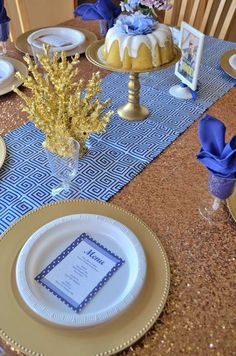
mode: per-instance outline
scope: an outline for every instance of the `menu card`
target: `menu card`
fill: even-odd
[[[79,313],[122,265],[125,261],[123,260],[98,242],[85,233],[83,233],[73,242],[59,255],[41,272],[34,279],[50,291],[64,303],[76,312]]]
[[[70,45],[74,44],[73,43],[64,38],[57,35],[43,35],[33,40],[44,43],[46,43],[53,47],[62,47]]]

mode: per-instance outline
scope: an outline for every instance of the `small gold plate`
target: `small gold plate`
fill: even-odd
[[[70,356],[78,355],[89,356],[93,355],[102,356],[114,354],[126,348],[135,342],[147,332],[158,318],[165,304],[169,292],[170,276],[169,263],[164,249],[160,241],[150,229],[137,217],[115,205],[96,201],[76,200],[62,201],[44,206],[31,212],[20,219],[7,230],[0,241],[0,274],[1,288],[0,319],[0,336],[17,351],[22,352],[27,355]],[[135,234],[142,244],[147,259],[147,273],[144,285],[139,295],[127,310],[110,321],[100,325],[83,329],[74,329],[55,326],[44,321],[35,314],[29,310],[19,295],[16,285],[15,276],[15,263],[22,246],[33,233],[48,222],[63,216],[82,213],[89,214],[98,214],[112,218],[127,226]]]
[[[229,58],[233,55],[236,54],[236,50],[232,50],[223,54],[221,58],[220,63],[221,67],[227,74],[235,79],[236,79],[236,70],[233,69],[229,62]]]
[[[235,190],[234,194],[231,195],[227,200],[227,205],[231,215],[235,221],[236,223],[236,192]]]
[[[143,70],[136,70],[120,68],[112,66],[106,63],[106,61],[102,59],[101,53],[105,40],[103,39],[95,42],[90,45],[85,52],[86,54],[87,59],[95,65],[103,69],[104,69],[117,72],[137,73],[141,73],[157,71],[164,69],[176,63],[181,57],[181,53],[180,49],[176,46],[174,46],[175,56],[175,57],[172,61],[161,66]]]
[[[63,27],[72,28],[81,32],[85,35],[85,41],[82,45],[77,47],[70,51],[66,52],[68,57],[76,54],[77,53],[81,54],[85,52],[88,46],[90,46],[93,42],[97,41],[97,37],[93,32],[73,26],[48,26],[50,27],[45,27],[43,28],[58,27]],[[20,52],[25,53],[29,53],[32,57],[32,52],[31,47],[28,43],[27,40],[28,36],[34,32],[40,29],[40,28],[32,30],[31,30],[24,33],[19,36],[16,40],[15,46]]]

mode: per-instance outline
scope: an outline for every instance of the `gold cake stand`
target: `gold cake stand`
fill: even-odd
[[[140,87],[139,74],[149,72],[159,71],[168,67],[174,64],[180,59],[181,55],[180,49],[176,46],[174,46],[175,57],[172,61],[164,65],[146,70],[137,70],[131,71],[127,69],[119,68],[110,65],[102,58],[102,50],[104,43],[104,38],[91,44],[86,50],[86,56],[89,61],[100,68],[111,71],[120,72],[124,72],[129,73],[128,94],[128,103],[118,108],[117,112],[120,117],[131,121],[140,120],[146,119],[149,114],[149,109],[146,107],[140,104]]]

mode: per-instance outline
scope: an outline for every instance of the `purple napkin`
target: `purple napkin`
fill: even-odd
[[[225,133],[226,129],[224,124],[219,120],[207,114],[199,123],[198,130],[199,137],[201,145],[202,146],[197,156],[198,161],[205,165],[209,170],[216,174],[221,176],[226,177],[236,178],[236,135],[232,137],[228,143],[225,142]]]
[[[235,183],[236,173],[236,135],[232,137],[228,143],[225,142],[225,133],[226,129],[224,124],[219,120],[207,114],[199,123],[198,132],[201,145],[201,149],[197,156],[198,161],[207,167],[211,173],[209,176],[209,189],[213,194],[221,199],[225,199],[232,194]]]
[[[4,7],[4,0],[0,0],[0,41],[3,42],[7,41],[7,40],[9,37],[9,23],[10,19],[7,15],[6,11]]]
[[[73,13],[77,16],[81,16],[83,20],[107,20],[110,22],[110,26],[112,26],[115,18],[120,14],[121,10],[121,9],[110,0],[97,0],[95,4],[87,3],[82,4],[77,7]]]

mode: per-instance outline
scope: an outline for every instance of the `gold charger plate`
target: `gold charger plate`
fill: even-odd
[[[1,168],[4,162],[6,155],[6,146],[4,141],[2,137],[0,135],[0,168]]]
[[[236,222],[236,190],[227,200],[227,205],[231,215]]]
[[[43,28],[58,27],[63,27],[72,28],[82,32],[85,36],[85,41],[82,45],[77,47],[72,50],[67,52],[67,56],[71,56],[76,54],[77,53],[81,54],[85,52],[87,47],[92,43],[95,41],[97,41],[97,37],[93,32],[73,26],[49,26]],[[19,36],[16,40],[15,47],[20,51],[23,53],[29,53],[32,57],[32,53],[31,46],[28,44],[27,39],[29,35],[38,30],[42,28],[38,28],[38,29],[31,30],[24,33]]]
[[[62,201],[44,206],[31,212],[20,219],[7,230],[0,241],[0,271],[1,289],[5,293],[1,293],[0,314],[0,336],[17,351],[21,351],[27,355],[37,354],[50,356],[79,355],[87,356],[96,355],[100,356],[114,354],[128,347],[144,335],[157,319],[165,304],[169,290],[170,274],[167,256],[159,240],[151,230],[140,219],[128,212],[114,205],[95,201],[77,200]],[[117,220],[131,229],[141,242],[146,255],[147,263],[147,277],[143,288],[138,297],[126,311],[109,322],[93,327],[81,330],[53,326],[44,322],[27,308],[18,293],[15,280],[15,264],[18,254],[26,240],[39,228],[50,221],[63,216],[82,213],[103,215]]]
[[[229,62],[229,58],[233,55],[236,54],[236,50],[232,50],[223,54],[220,60],[220,64],[222,69],[229,75],[235,79],[236,79],[236,70],[233,69]]]
[[[106,61],[101,58],[101,53],[103,45],[104,45],[105,39],[101,39],[93,43],[87,48],[85,53],[88,60],[94,64],[95,65],[101,68],[112,71],[120,72],[137,73],[141,73],[157,71],[164,69],[176,63],[181,57],[181,53],[180,49],[176,46],[174,46],[175,56],[175,57],[172,61],[161,66],[143,70],[137,70],[127,69],[115,67],[106,63]]]
[[[5,56],[1,57],[7,60],[14,66],[15,72],[15,74],[18,70],[20,72],[25,76],[27,76],[28,72],[28,70],[25,64],[18,60],[7,56]],[[15,86],[17,87],[21,85],[23,83],[18,80],[18,79],[14,77],[12,81],[6,86],[2,88],[0,86],[0,96],[10,92],[12,91],[12,87]]]

